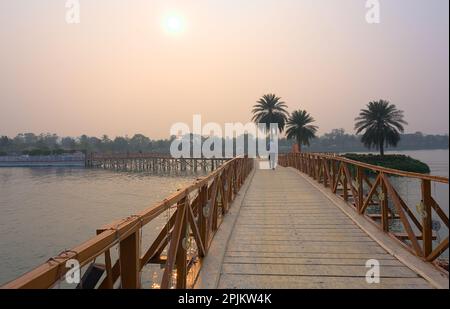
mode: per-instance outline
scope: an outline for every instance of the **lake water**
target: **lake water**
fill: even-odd
[[[46,261],[63,250],[69,249],[94,236],[96,228],[113,221],[136,213],[160,201],[178,189],[192,182],[199,175],[164,175],[158,176],[140,173],[124,173],[101,170],[88,170],[79,168],[0,168],[0,285]],[[416,158],[429,164],[434,175],[449,176],[449,150],[425,150],[397,152]],[[420,201],[420,183],[416,181],[393,181],[395,186],[408,205],[414,205]],[[432,188],[434,197],[448,215],[449,196],[448,185],[434,184]],[[165,222],[156,221],[146,232],[144,238],[150,240],[161,228]],[[448,236],[448,230],[440,230],[440,238]]]
[[[139,212],[162,200],[180,188],[194,181],[199,175],[171,175],[157,176],[140,173],[125,173],[102,170],[90,170],[82,168],[0,168],[0,285],[35,267],[61,252],[71,248],[94,236],[96,229],[104,225]],[[153,234],[160,230],[165,221],[153,227]]]

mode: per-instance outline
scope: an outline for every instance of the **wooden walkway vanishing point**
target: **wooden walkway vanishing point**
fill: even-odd
[[[369,236],[365,230],[357,225],[336,203],[309,180],[297,171],[291,168],[278,167],[275,171],[257,169],[248,187],[239,209],[235,209],[235,222],[229,222],[231,229],[224,224],[214,238],[220,239],[212,244],[210,256],[206,258],[196,288],[208,288],[242,289],[249,288],[290,288],[301,289],[332,288],[433,288],[432,284],[400,261]],[[370,259],[377,259],[380,264],[380,284],[368,284],[365,279],[368,269],[365,262]],[[438,284],[448,285],[448,278],[426,265],[420,265],[432,279],[437,279]],[[411,262],[410,252],[398,252],[397,244],[393,244],[396,252]],[[417,258],[412,263],[424,263]],[[225,247],[222,242],[227,237],[228,241]],[[388,237],[385,245],[390,246]],[[374,233],[383,234],[375,229]]]

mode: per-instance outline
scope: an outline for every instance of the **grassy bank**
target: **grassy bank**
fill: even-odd
[[[430,173],[430,169],[428,165],[420,161],[405,155],[384,155],[384,156],[369,154],[355,154],[350,153],[343,155],[343,156],[349,159],[370,164],[404,171],[411,172],[421,173],[426,174]]]

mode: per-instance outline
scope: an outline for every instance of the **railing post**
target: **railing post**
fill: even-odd
[[[221,192],[222,212],[222,214],[224,214],[228,212],[228,179],[227,175],[228,171],[225,169],[223,172],[222,176],[221,185],[222,189]],[[245,172],[243,169],[242,174],[243,172],[243,179],[245,176]],[[244,168],[245,166],[243,163],[242,167]]]
[[[357,169],[357,173],[358,197],[358,202],[357,206],[358,208],[358,213],[359,213],[363,206],[364,202],[364,189],[363,182],[364,172],[363,168],[358,166]]]
[[[302,154],[302,172],[306,174],[309,174],[309,170],[308,157],[304,154]]]
[[[138,229],[132,234],[120,242],[119,246],[120,248],[120,253],[121,285],[122,289],[136,289],[140,288],[140,234]]]
[[[388,203],[387,188],[385,183],[383,179],[381,182],[381,195],[382,195],[380,199],[381,207],[381,224],[383,231],[389,232],[389,218]]]
[[[233,199],[232,180],[232,176],[233,171],[231,167],[229,169],[228,167],[227,178],[227,211],[228,209],[230,204],[232,203]],[[244,178],[246,177],[247,173],[247,168],[246,161],[244,161],[243,164],[243,168]]]
[[[189,200],[186,197],[184,208],[185,214],[181,229],[182,234],[179,240],[177,253],[176,260],[176,268],[177,272],[176,283],[176,289],[186,289],[187,265],[187,247],[188,239],[190,235],[188,230],[187,221],[187,213]]]
[[[336,174],[335,163],[334,159],[331,159],[330,162],[330,173],[331,187],[333,191],[334,186],[335,188]]]
[[[343,162],[341,162],[342,168],[341,178],[343,187],[343,198],[347,203],[348,199],[348,181],[352,181],[348,179],[344,172],[344,166],[347,164]]]
[[[432,251],[432,217],[431,206],[432,202],[431,191],[431,180],[422,180],[421,187],[422,197],[422,201],[424,209],[424,214],[422,217],[422,226],[423,248],[423,253],[426,258]]]
[[[198,214],[198,223],[200,232],[200,236],[206,252],[208,251],[207,240],[208,242],[207,235],[207,227],[208,229],[207,214],[204,210],[208,201],[208,186],[207,184],[201,188],[200,191],[199,203]]]
[[[316,156],[315,165],[316,181],[320,183],[320,157],[318,156]]]
[[[308,173],[310,177],[313,177],[312,171],[313,171],[312,167],[313,165],[313,160],[311,156],[309,155],[307,155],[308,165]]]
[[[317,159],[313,154],[312,156],[312,173],[313,179],[317,180]]]
[[[313,162],[312,167],[313,179],[318,180],[317,177],[317,160],[318,160],[316,156],[312,155],[312,164]]]

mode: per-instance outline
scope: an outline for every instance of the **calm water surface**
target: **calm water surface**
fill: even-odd
[[[194,181],[199,175],[170,175],[158,176],[136,173],[123,173],[101,170],[88,170],[80,168],[0,168],[0,284],[4,283],[42,263],[64,250],[69,249],[94,236],[97,228],[121,218],[137,213],[163,199],[180,188]],[[160,222],[149,229],[152,235],[163,226],[164,222]]]
[[[69,249],[94,236],[96,228],[100,227],[117,219],[126,217],[142,210],[165,198],[179,188],[192,182],[199,175],[167,175],[159,176],[135,173],[120,173],[109,171],[66,168],[0,168],[0,285],[29,270],[64,250]],[[430,165],[433,175],[449,176],[449,150],[425,150],[397,152],[412,156]],[[420,185],[418,181],[399,178],[392,181],[406,203],[412,208],[420,201]],[[434,197],[448,215],[449,199],[448,185],[434,184],[432,188]],[[164,215],[144,230],[143,242],[149,244],[165,223]],[[444,229],[439,232],[441,238],[448,236],[448,230]]]

